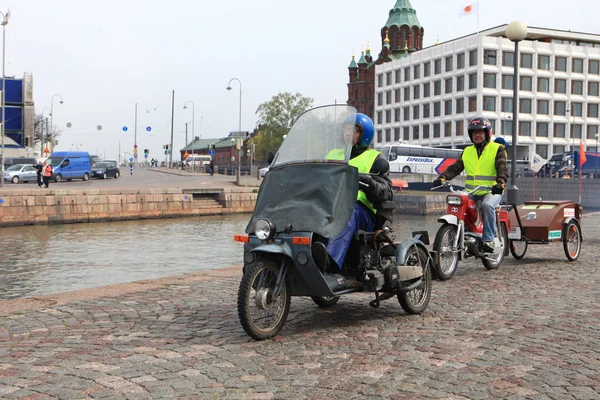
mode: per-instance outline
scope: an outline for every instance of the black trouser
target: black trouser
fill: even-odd
[[[41,187],[43,183],[43,179],[41,174],[37,174],[37,182],[39,187]]]
[[[50,178],[52,177],[48,176],[44,176],[43,179],[44,184],[47,189],[49,186]]]

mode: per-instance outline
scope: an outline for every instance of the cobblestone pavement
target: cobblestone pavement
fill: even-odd
[[[236,296],[241,272],[239,267],[159,280],[24,300],[0,302],[0,398],[45,399],[49,398],[70,399],[222,398],[231,399],[464,399],[510,398],[549,399],[600,399],[600,272],[597,261],[600,255],[600,215],[585,216],[583,252],[578,262],[567,263],[561,244],[531,246],[522,262],[509,257],[501,269],[487,272],[479,262],[462,264],[453,280],[434,283],[430,306],[421,316],[405,316],[395,298],[384,302],[379,310],[368,307],[369,294],[346,295],[334,308],[320,309],[307,298],[293,298],[290,315],[281,333],[273,340],[257,342],[247,338],[239,323],[236,310]]]

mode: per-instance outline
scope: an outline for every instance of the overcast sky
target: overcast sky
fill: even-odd
[[[232,81],[232,91],[225,90],[229,80],[235,77],[242,81],[242,130],[251,130],[256,126],[258,105],[280,92],[297,92],[314,99],[315,106],[347,101],[348,65],[354,51],[359,58],[361,46],[370,43],[375,58],[381,49],[380,32],[396,0],[312,0],[296,1],[274,0],[169,0],[9,0],[1,3],[0,11],[10,8],[11,18],[6,30],[7,76],[21,77],[25,73],[33,73],[36,113],[49,106],[53,94],[60,94],[65,101],[61,106],[55,98],[54,124],[64,130],[58,149],[76,148],[115,159],[120,141],[122,150],[133,151],[134,105],[138,103],[138,145],[140,149],[149,148],[152,156],[164,157],[161,146],[170,141],[171,91],[175,90],[175,151],[185,146],[185,123],[189,122],[189,138],[192,134],[192,109],[183,110],[184,101],[191,100],[195,105],[195,136],[222,138],[238,128],[239,84]],[[480,0],[480,31],[518,19],[532,26],[600,34],[597,21],[600,5],[597,0],[506,0],[500,1]],[[434,45],[438,35],[441,42],[476,32],[477,16],[459,17],[459,10],[475,0],[411,0],[425,33],[424,46]]]

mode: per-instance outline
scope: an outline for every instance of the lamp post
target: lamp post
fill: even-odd
[[[0,155],[0,187],[4,187],[4,166],[5,144],[4,138],[5,128],[5,91],[6,87],[5,82],[5,48],[6,50],[5,41],[5,29],[9,19],[10,15],[10,9],[5,13],[0,12],[2,16],[2,21],[0,22],[3,31],[2,36],[2,94],[1,99],[2,117],[0,133],[1,139],[1,149],[2,151]]]
[[[50,114],[50,130],[46,132],[48,141],[50,141],[51,137],[51,132],[53,129],[53,115],[54,117],[53,108],[53,101],[55,97],[59,97],[60,99],[60,104],[64,104],[64,102],[62,96],[58,94],[54,94],[51,99],[51,110],[49,116]]]
[[[231,161],[232,174],[233,176],[233,173],[235,157],[234,155],[231,155],[230,159]],[[232,151],[235,144],[235,139],[233,138],[231,138],[232,147]],[[233,153],[234,152],[230,153],[233,154]]]
[[[594,176],[597,180],[598,168],[598,156],[597,158],[598,150],[598,139],[600,135],[597,133],[595,134],[596,144],[596,149],[595,166],[595,172]]]
[[[515,45],[514,58],[513,94],[513,108],[512,112],[513,118],[512,145],[511,177],[511,181],[507,191],[507,202],[510,204],[517,204],[518,198],[518,188],[516,185],[516,170],[517,148],[518,116],[518,112],[519,70],[519,56],[518,43],[527,37],[527,27],[523,22],[517,21],[509,23],[506,29],[506,35],[509,40],[513,41]]]
[[[194,101],[187,101],[185,102],[183,108],[186,109],[187,109],[187,103],[191,103],[192,107],[192,141],[195,137],[195,106],[193,102]],[[187,142],[186,145],[187,147]]]
[[[238,135],[241,131],[241,121],[242,99],[242,85],[241,81],[237,78],[231,78],[228,84],[227,90],[231,90],[231,82],[235,80],[238,82],[240,87],[239,92],[239,116]],[[237,183],[239,186],[240,182],[241,162],[241,145],[239,150],[238,148],[238,170],[236,176]]]

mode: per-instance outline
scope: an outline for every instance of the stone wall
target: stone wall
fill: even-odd
[[[0,195],[0,226],[87,222],[156,218],[178,217],[247,212],[253,212],[257,194],[245,188],[210,190],[189,192],[181,189],[152,189],[129,191],[117,190],[41,190],[36,188],[36,190],[3,191]]]

